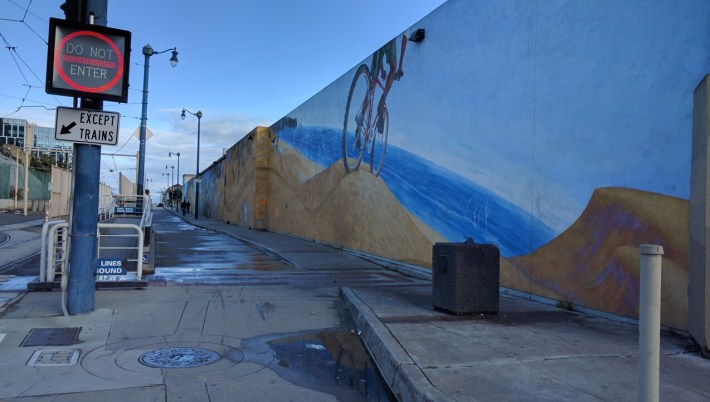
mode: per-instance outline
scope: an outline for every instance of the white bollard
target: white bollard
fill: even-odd
[[[657,402],[659,398],[660,344],[661,287],[663,246],[646,244],[640,246],[640,294],[639,317],[639,362],[637,392],[639,402]]]

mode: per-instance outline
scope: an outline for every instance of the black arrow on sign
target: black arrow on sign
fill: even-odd
[[[71,133],[71,129],[76,126],[76,123],[74,121],[67,126],[62,125],[62,127],[60,131],[60,135],[66,134],[70,134]]]

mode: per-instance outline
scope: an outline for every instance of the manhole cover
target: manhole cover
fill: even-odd
[[[139,359],[140,363],[147,366],[157,368],[186,368],[197,367],[211,364],[217,362],[222,357],[216,352],[211,350],[198,348],[166,348],[159,349],[142,354]]]

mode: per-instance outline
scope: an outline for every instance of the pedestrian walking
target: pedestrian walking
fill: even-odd
[[[181,204],[182,215],[185,216],[187,207],[187,203],[184,201],[182,201]]]

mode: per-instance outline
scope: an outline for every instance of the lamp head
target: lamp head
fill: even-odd
[[[425,29],[421,28],[420,28],[418,29],[417,29],[410,35],[409,40],[417,43],[422,41],[425,37]]]
[[[183,109],[181,115],[181,119],[184,120],[185,120],[186,116],[185,109]]]
[[[197,119],[201,119],[202,115],[202,112],[200,111],[199,110],[196,114],[196,116],[199,118]]]
[[[170,63],[172,67],[176,67],[177,63],[178,65],[178,60],[177,56],[178,54],[177,50],[173,50],[172,53],[172,55],[170,59]]]

